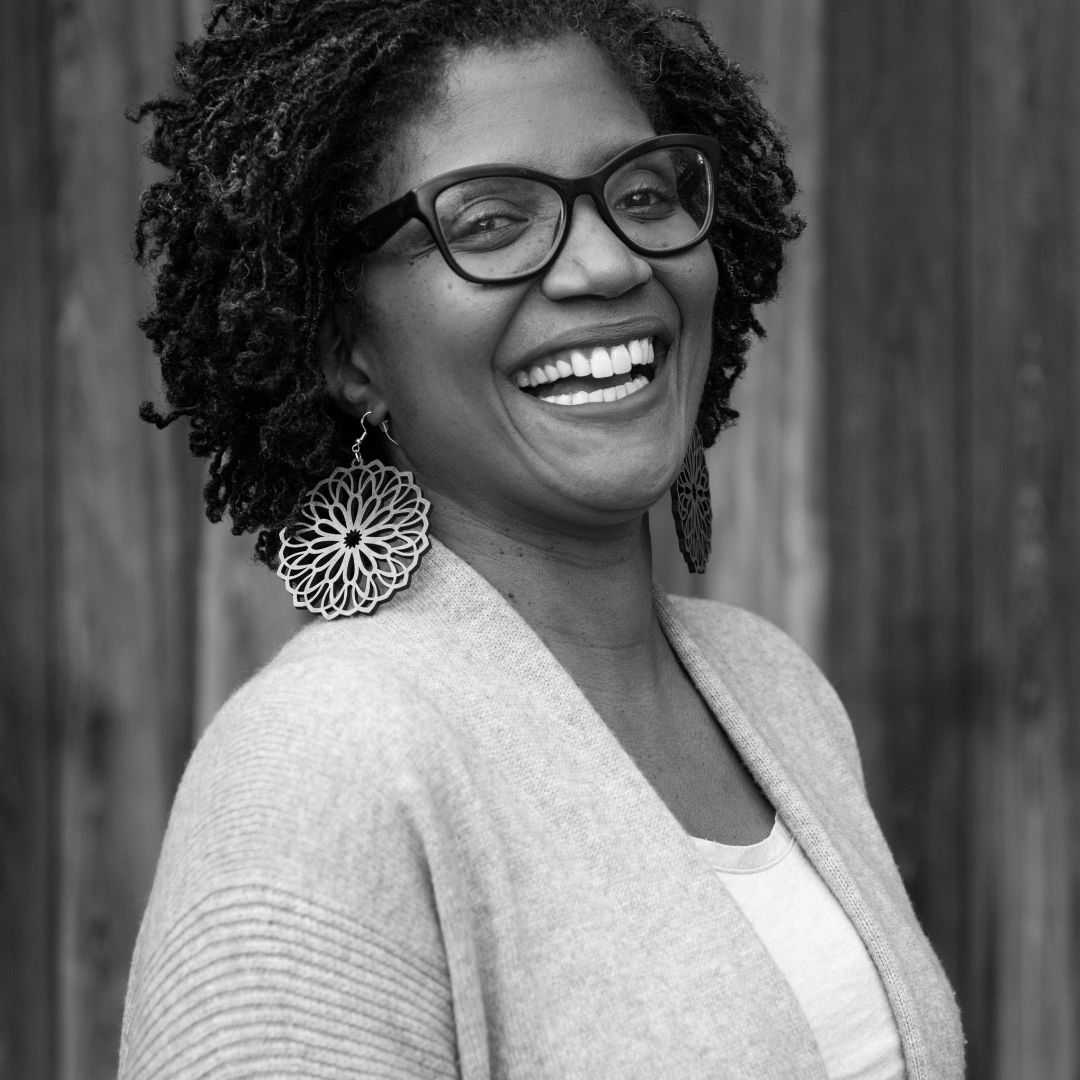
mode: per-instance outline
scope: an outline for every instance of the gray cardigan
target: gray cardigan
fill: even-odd
[[[825,1078],[815,1041],[788,985],[721,882],[571,679],[507,602],[464,562],[435,542],[408,589],[374,615],[309,626],[228,702],[199,743],[179,788],[132,965],[121,1046],[122,1080],[167,1080],[172,1077],[601,1078]],[[761,618],[715,602],[667,600],[657,592],[656,609],[674,649],[756,779],[851,918],[880,973],[896,1018],[910,1080],[963,1076],[963,1040],[951,989],[918,923],[869,805],[849,721],[827,682],[797,646]]]

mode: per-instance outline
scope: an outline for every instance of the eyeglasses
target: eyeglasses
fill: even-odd
[[[590,196],[601,219],[630,250],[642,256],[670,256],[687,250],[704,240],[715,216],[715,178],[719,156],[718,141],[708,136],[673,134],[651,138],[625,150],[591,175],[568,180],[520,166],[499,164],[470,167],[445,173],[419,186],[358,222],[335,246],[337,253],[347,247],[359,255],[374,252],[411,218],[422,220],[448,265],[463,278],[474,283],[507,283],[520,281],[540,273],[556,259],[568,235],[575,200],[582,195]]]

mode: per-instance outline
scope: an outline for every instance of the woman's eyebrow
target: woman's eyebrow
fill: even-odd
[[[577,171],[575,175],[587,175],[597,171],[618,155],[654,136],[650,135],[643,135],[629,139],[625,138],[599,140],[593,144],[595,149],[590,152],[587,158],[588,164],[582,169]]]
[[[469,178],[457,181],[440,195],[440,200],[448,195],[457,195],[473,197],[477,195],[482,195],[500,191],[504,185],[505,177],[499,174]]]
[[[597,143],[597,155],[599,159],[596,166],[598,168],[622,152],[654,136],[649,135],[627,139],[609,140]]]
[[[503,165],[530,169],[559,178],[567,178],[591,174],[601,168],[620,153],[652,137],[650,134],[629,139],[609,139],[595,141],[586,154],[586,166],[572,169],[559,165],[552,161],[542,161],[525,156],[507,155],[498,160],[494,158],[486,162],[475,162],[475,168]]]

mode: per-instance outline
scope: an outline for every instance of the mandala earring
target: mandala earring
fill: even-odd
[[[329,619],[356,614],[370,614],[395,593],[407,587],[423,553],[429,548],[428,515],[430,505],[410,474],[378,461],[363,463],[360,447],[367,434],[366,425],[352,446],[354,465],[338,468],[310,492],[295,524],[280,530],[281,548],[276,572],[293,596],[293,604]]]
[[[701,437],[695,424],[680,472],[671,488],[672,507],[679,547],[690,573],[705,573],[711,549],[712,513],[708,471]]]

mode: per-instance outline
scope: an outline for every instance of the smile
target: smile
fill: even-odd
[[[518,372],[516,378],[519,388],[550,404],[565,406],[616,401],[631,395],[648,385],[655,372],[655,355],[652,338],[643,338],[607,347],[599,346],[587,351],[576,349],[557,354]]]

